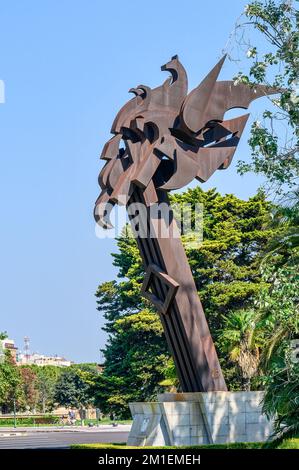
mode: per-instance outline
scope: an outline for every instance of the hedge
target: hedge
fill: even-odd
[[[26,425],[32,425],[37,424],[35,425],[48,424],[57,424],[61,421],[60,420],[59,416],[50,415],[46,416],[26,417],[18,416],[17,414],[16,418],[16,422],[17,424]],[[0,426],[13,426],[14,424],[14,418],[1,418],[0,421]]]
[[[221,444],[189,446],[177,446],[142,447],[142,449],[265,449],[269,448],[286,449],[299,449],[299,438],[295,438],[291,439],[286,439],[276,447],[274,443],[270,446],[268,442],[266,446],[264,442],[247,442],[233,443]],[[99,443],[95,443],[93,444],[75,444],[70,447],[73,449],[140,449],[140,447],[130,446],[126,446],[125,443],[120,444],[118,443],[113,444]]]

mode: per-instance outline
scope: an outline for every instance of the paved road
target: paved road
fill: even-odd
[[[128,437],[129,432],[120,430],[107,431],[74,432],[67,432],[62,431],[58,432],[27,432],[17,436],[12,436],[0,437],[0,449],[10,449],[55,448],[68,448],[71,444],[82,443],[113,443],[120,442],[118,443],[126,442]]]
[[[0,426],[0,438],[4,434],[10,433],[31,432],[29,433],[36,432],[42,432],[46,431],[53,432],[76,432],[80,431],[89,432],[112,431],[129,431],[131,428],[131,424],[120,424],[115,427],[110,424],[101,424],[95,427],[83,426],[41,426],[31,427],[25,426],[23,427],[19,426],[15,428],[11,426]]]

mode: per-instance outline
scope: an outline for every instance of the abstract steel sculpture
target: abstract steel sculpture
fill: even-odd
[[[249,115],[223,121],[225,112],[232,108],[247,108],[252,100],[278,91],[261,85],[254,88],[242,83],[236,85],[231,81],[217,81],[225,56],[219,62],[196,88],[187,95],[187,74],[176,55],[160,69],[172,75],[160,86],[154,89],[141,85],[129,91],[136,95],[122,107],[114,120],[111,131],[114,135],[104,146],[101,157],[106,163],[98,177],[102,191],[95,205],[95,220],[105,228],[111,227],[109,216],[112,206],[116,203],[128,205],[132,202],[144,203],[148,211],[146,223],[148,232],[156,236],[136,237],[146,273],[142,288],[143,295],[149,299],[159,311],[168,344],[174,359],[183,392],[223,391],[227,390],[213,342],[183,246],[179,237],[171,234],[177,233],[175,219],[167,220],[162,216],[153,218],[149,208],[154,204],[163,202],[169,205],[167,194],[170,190],[182,188],[194,179],[204,182],[218,169],[226,169],[230,163]],[[162,237],[159,232],[162,228],[172,229],[168,238]],[[125,148],[120,148],[120,141],[124,142]]]

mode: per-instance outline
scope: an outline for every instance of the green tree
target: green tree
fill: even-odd
[[[272,225],[281,229],[274,237],[270,238],[267,253],[261,265],[262,278],[268,284],[268,288],[261,291],[256,301],[256,308],[262,322],[266,340],[262,358],[265,380],[265,390],[264,409],[268,416],[275,419],[275,433],[281,437],[283,433],[295,434],[299,432],[299,373],[298,364],[291,361],[290,342],[299,335],[298,320],[298,281],[299,277],[298,262],[299,237],[298,224],[299,219],[298,186],[299,158],[298,160],[299,112],[298,79],[299,75],[299,35],[298,30],[299,16],[292,1],[266,1],[251,1],[245,8],[245,21],[241,21],[237,28],[241,33],[238,46],[245,46],[250,63],[249,73],[240,73],[236,80],[254,83],[264,83],[280,88],[282,92],[279,98],[275,98],[259,120],[253,123],[249,143],[252,150],[251,162],[240,162],[239,171],[244,174],[250,170],[266,177],[268,195],[279,196],[282,206],[274,212]],[[258,39],[263,39],[263,43],[257,46]],[[269,50],[263,51],[263,44]]]
[[[114,334],[110,336],[105,354],[106,361],[103,374],[98,377],[94,389],[96,405],[105,413],[110,413],[117,417],[125,418],[129,416],[128,402],[136,400],[153,399],[160,390],[159,383],[163,378],[169,355],[160,320],[157,314],[148,309],[144,309],[137,313],[116,320],[113,326]]]
[[[249,304],[265,284],[261,280],[259,265],[262,253],[270,237],[276,232],[268,227],[271,217],[272,205],[266,201],[264,194],[260,193],[246,201],[242,200],[231,194],[222,196],[213,189],[204,192],[199,187],[171,197],[175,204],[190,204],[199,203],[203,204],[203,241],[190,244],[188,233],[182,237],[190,265],[213,337],[217,340],[218,332],[224,325],[224,320],[228,313],[240,309]]]
[[[270,104],[259,120],[253,123],[249,144],[252,150],[252,157],[250,162],[239,162],[239,169],[242,175],[250,170],[266,177],[268,190],[274,196],[280,195],[281,199],[289,204],[298,201],[298,183],[299,169],[298,146],[299,102],[298,89],[299,67],[299,35],[298,30],[299,16],[292,1],[288,0],[281,1],[266,0],[264,1],[252,1],[246,6],[243,19],[237,24],[237,46],[245,51],[250,62],[249,73],[239,73],[235,80],[253,84],[265,83],[281,90],[281,94],[276,98],[269,100]],[[262,40],[264,45],[256,46]]]
[[[31,410],[35,410],[38,402],[38,392],[37,383],[38,379],[37,375],[30,366],[25,366],[21,367],[20,366],[21,386],[23,391],[23,395],[26,407],[27,407]]]
[[[259,269],[259,259],[269,238],[275,233],[275,229],[268,229],[267,225],[271,217],[271,205],[261,192],[247,201],[243,201],[232,195],[222,196],[214,190],[205,192],[198,188],[171,197],[172,203],[178,206],[184,203],[194,204],[203,203],[203,242],[187,231],[182,238],[191,268],[208,320],[213,337],[220,352],[220,360],[227,380],[231,389],[241,388],[242,379],[240,372],[227,353],[221,353],[218,342],[219,333],[225,326],[225,318],[229,313],[250,306],[253,298],[268,284],[262,281]],[[105,351],[105,371],[99,379],[100,385],[98,396],[101,396],[101,408],[106,411],[114,407],[114,412],[119,405],[125,410],[128,401],[152,399],[163,380],[168,378],[169,358],[166,347],[166,342],[157,316],[156,331],[152,330],[150,340],[146,342],[146,353],[144,349],[142,336],[147,325],[147,316],[153,309],[139,294],[144,272],[135,238],[119,237],[118,242],[119,253],[113,255],[115,265],[118,269],[119,282],[112,281],[101,284],[96,293],[99,312],[103,312],[106,323],[104,329],[109,333],[110,338]],[[155,360],[161,354],[163,358],[162,364],[165,371],[158,369]],[[146,369],[146,379],[139,380],[138,386],[132,375],[142,378]],[[133,319],[138,319],[138,329],[132,327]]]
[[[299,364],[294,358],[294,352],[292,348],[292,341],[299,337],[299,311],[298,304],[299,278],[298,265],[293,265],[289,261],[277,267],[276,262],[281,263],[281,260],[272,260],[272,266],[267,257],[267,264],[263,271],[263,275],[270,285],[267,291],[262,291],[256,303],[259,319],[259,324],[262,325],[265,341],[262,358],[265,394],[263,405],[264,412],[274,420],[274,430],[277,438],[295,435],[299,434]]]
[[[59,405],[78,409],[81,417],[81,421],[83,421],[84,411],[85,408],[92,404],[93,400],[91,393],[91,387],[93,384],[93,376],[91,372],[74,367],[68,367],[67,369],[63,370],[55,385],[54,396],[54,401]]]
[[[121,279],[121,282],[111,281],[105,282],[99,285],[96,293],[98,309],[100,312],[104,312],[104,316],[106,321],[105,325],[103,329],[109,333],[115,333],[114,325],[117,320],[131,314],[135,313],[148,306],[148,302],[143,299],[140,294],[140,289],[144,276],[144,272],[140,255],[135,239],[132,237],[119,237],[117,242],[119,253],[112,253],[113,263],[118,269],[118,273],[117,277]]]
[[[256,303],[263,326],[266,341],[263,356],[263,365],[265,376],[264,380],[265,384],[264,410],[268,416],[274,419],[275,433],[279,439],[288,435],[297,435],[299,431],[299,363],[295,361],[292,349],[292,341],[299,338],[299,307],[298,303],[299,281],[298,256],[299,254],[298,239],[295,235],[293,221],[282,232],[280,236],[273,239],[269,245],[269,251],[262,264],[262,275],[270,286],[266,291],[262,291]]]
[[[265,395],[263,403],[263,410],[266,415],[274,421],[274,435],[276,440],[280,441],[287,437],[299,436],[299,365],[291,360],[286,348],[281,350],[280,361],[276,358],[275,365],[272,363],[271,369],[268,369],[268,374],[265,378]]]
[[[37,405],[40,410],[44,413],[48,411],[52,411],[54,407],[54,397],[55,387],[58,380],[63,370],[61,367],[49,365],[44,366],[40,367],[32,364],[31,368],[36,374],[37,379],[35,384],[37,389],[38,395],[38,400]]]
[[[179,380],[177,375],[175,366],[174,362],[172,358],[169,358],[165,368],[163,372],[164,374],[164,379],[160,382],[159,383],[160,386],[165,387],[165,391],[172,393],[176,393],[180,388]]]
[[[14,401],[18,406],[22,405],[23,396],[22,392],[20,372],[13,359],[9,351],[5,351],[4,361],[0,365],[0,406],[5,412],[9,412],[13,409]]]

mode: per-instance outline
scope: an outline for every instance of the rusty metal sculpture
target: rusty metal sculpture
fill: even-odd
[[[226,169],[230,163],[249,115],[223,121],[225,112],[232,108],[247,108],[253,99],[277,92],[259,84],[255,89],[245,84],[235,84],[231,81],[217,81],[225,56],[219,62],[196,88],[187,95],[187,74],[176,55],[160,69],[170,72],[171,76],[160,86],[154,89],[141,85],[129,91],[136,95],[122,107],[114,120],[111,131],[114,135],[105,145],[101,156],[106,162],[98,178],[102,191],[96,202],[95,211],[95,220],[105,228],[111,227],[109,212],[115,203],[128,205],[131,201],[143,203],[149,209],[153,203],[168,203],[167,191],[184,187],[194,179],[204,182],[218,169]],[[169,347],[174,359],[182,388],[185,392],[208,391],[223,391],[227,390],[213,342],[183,246],[179,237],[171,235],[167,238],[160,236],[161,225],[173,229],[170,233],[176,233],[176,219],[165,220],[161,216],[154,219],[149,210],[146,222],[148,231],[155,233],[154,237],[136,237],[146,272],[142,292],[155,306],[159,312]],[[125,148],[120,148],[120,141],[124,142]]]

